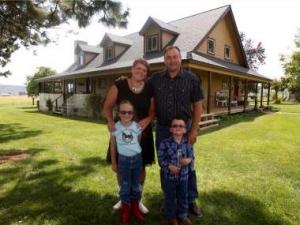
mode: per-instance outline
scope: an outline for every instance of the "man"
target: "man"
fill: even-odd
[[[170,136],[169,127],[170,119],[178,116],[184,118],[187,123],[188,132],[187,136],[189,143],[193,144],[197,141],[198,128],[201,117],[202,109],[203,92],[201,88],[201,82],[193,73],[181,68],[181,56],[180,49],[175,46],[168,46],[164,52],[164,62],[167,70],[165,70],[153,75],[150,79],[153,88],[156,107],[157,125],[156,123],[156,148],[158,148],[162,140]],[[201,217],[202,213],[200,209],[197,206],[195,201],[198,196],[196,177],[194,166],[194,162],[193,160],[189,169],[188,193],[189,207],[189,213]],[[161,180],[162,190],[164,181],[161,175]]]

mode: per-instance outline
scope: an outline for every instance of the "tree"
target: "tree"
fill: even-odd
[[[242,43],[243,46],[245,51],[246,57],[248,63],[250,68],[256,70],[260,67],[259,66],[264,64],[265,62],[266,57],[265,54],[265,49],[260,41],[255,48],[254,43],[255,42],[251,39],[246,37],[245,33],[241,32],[240,35]]]
[[[107,26],[111,26],[126,27],[128,22],[129,9],[123,10],[120,2],[109,0],[55,0],[51,1],[45,0],[37,0],[15,1],[11,0],[9,1],[0,1],[0,66],[3,67],[10,61],[11,54],[22,46],[28,47],[41,44],[47,44],[51,41],[47,32],[47,29],[54,27],[73,19],[77,21],[80,28],[88,26],[91,20],[96,15],[99,23],[100,22]],[[0,76],[7,76],[11,73],[8,71],[0,72]]]
[[[279,103],[278,94],[279,90],[281,90],[281,88],[282,84],[280,80],[274,79],[271,84],[272,89],[274,89],[275,93],[275,103]]]
[[[300,92],[300,30],[299,28],[298,33],[295,37],[295,44],[296,48],[291,55],[281,55],[280,61],[282,62],[282,66],[284,70],[285,74],[285,79],[286,79],[288,83],[288,87],[293,93],[298,92]]]
[[[51,69],[52,68],[44,67],[38,67],[36,72],[31,76],[27,76],[27,80],[26,84],[27,94],[28,96],[32,97],[33,104],[34,106],[34,99],[39,93],[39,88],[37,80],[38,79],[56,74],[56,71]]]

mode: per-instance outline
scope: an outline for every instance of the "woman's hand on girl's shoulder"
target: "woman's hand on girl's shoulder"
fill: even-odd
[[[152,120],[147,117],[139,121],[139,125],[143,131],[150,123],[151,121]]]

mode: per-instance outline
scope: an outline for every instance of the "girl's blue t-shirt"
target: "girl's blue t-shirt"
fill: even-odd
[[[139,143],[138,137],[141,133],[141,129],[138,124],[139,123],[133,122],[129,125],[131,126],[125,127],[123,126],[119,120],[115,125],[116,130],[111,134],[115,137],[117,145],[117,150],[119,154],[130,157],[135,155],[141,153],[141,147]]]

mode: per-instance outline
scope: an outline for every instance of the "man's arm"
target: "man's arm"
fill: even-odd
[[[198,102],[193,103],[192,121],[192,127],[189,133],[188,134],[188,141],[190,144],[194,144],[197,140],[198,129],[199,127],[199,122],[201,121],[202,107],[202,102],[200,101],[196,101]]]

